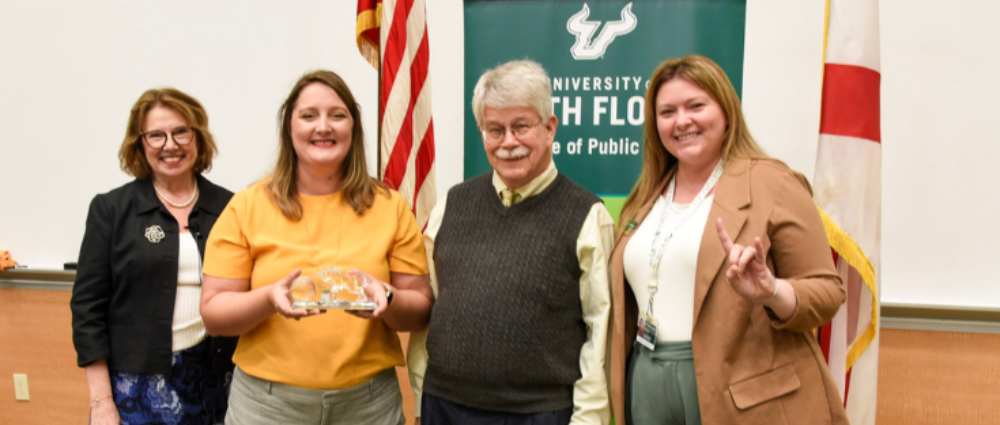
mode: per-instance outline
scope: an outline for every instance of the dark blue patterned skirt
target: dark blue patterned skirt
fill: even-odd
[[[217,376],[212,373],[210,344],[207,338],[195,346],[173,354],[171,371],[168,375],[150,374],[138,374],[115,371],[110,371],[113,396],[123,425],[207,425],[222,424],[225,418],[231,374]]]

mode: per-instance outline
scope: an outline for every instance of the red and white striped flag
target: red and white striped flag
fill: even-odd
[[[381,138],[379,171],[384,182],[401,193],[413,209],[419,226],[423,228],[436,201],[435,165],[435,153],[431,93],[431,81],[429,77],[429,44],[427,28],[425,0],[378,0],[375,8],[381,10],[379,49],[381,67],[380,74],[380,97],[379,101]],[[363,35],[361,24],[362,2],[370,11],[375,0],[359,0],[359,38]]]
[[[844,401],[850,423],[856,425],[875,425],[878,368],[881,211],[880,59],[878,0],[827,0],[827,18],[820,132],[814,183],[815,200],[821,212],[838,270],[847,290],[847,300],[832,321],[819,330],[820,343]]]

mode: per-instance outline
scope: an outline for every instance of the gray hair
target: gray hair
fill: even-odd
[[[477,125],[482,126],[483,115],[486,106],[496,109],[527,106],[535,109],[541,120],[546,121],[552,114],[552,91],[548,75],[541,65],[531,60],[514,60],[500,65],[486,72],[481,76],[474,89],[472,105]]]

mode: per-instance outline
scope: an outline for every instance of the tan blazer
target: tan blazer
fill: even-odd
[[[833,318],[846,296],[834,267],[828,242],[807,181],[781,162],[769,160],[733,160],[728,163],[717,185],[713,203],[701,242],[696,273],[692,343],[700,409],[703,423],[707,425],[741,424],[793,425],[820,424],[848,424],[841,398],[812,331]],[[788,322],[780,322],[761,306],[743,298],[733,291],[724,276],[728,263],[714,224],[720,216],[727,231],[736,243],[752,247],[754,236],[759,236],[767,253],[767,264],[775,276],[786,280],[794,287],[798,305]],[[611,260],[613,308],[610,355],[612,405],[617,425],[625,425],[625,367],[636,333],[638,309],[634,295],[624,277],[623,255],[631,234],[619,231]],[[637,227],[652,208],[656,199],[650,199],[642,206],[636,219]]]

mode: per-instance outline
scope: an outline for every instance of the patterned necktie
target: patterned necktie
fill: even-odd
[[[513,205],[518,202],[521,195],[514,190],[508,188],[501,191],[501,198],[502,202],[505,207],[509,207]]]

